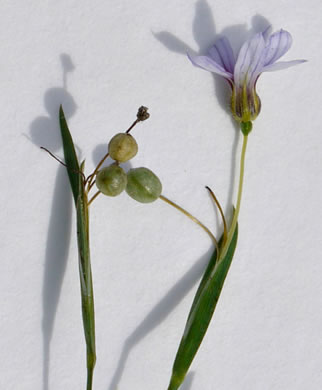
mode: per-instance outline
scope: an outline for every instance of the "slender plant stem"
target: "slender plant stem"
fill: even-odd
[[[136,125],[139,121],[139,119],[136,119],[128,129],[125,133],[128,134]]]
[[[87,378],[87,385],[86,389],[88,390],[92,390],[93,376],[93,369],[89,369],[88,371]]]
[[[219,211],[222,218],[224,228],[223,237],[223,244],[225,244],[227,237],[228,232],[227,225],[224,213],[220,204],[217,198],[214,193],[211,189],[210,187],[206,186],[206,188],[209,192],[217,207]]]
[[[229,245],[234,234],[238,219],[240,209],[242,194],[244,177],[245,163],[246,150],[247,146],[248,136],[244,134],[240,162],[240,171],[238,191],[237,198],[236,207],[232,222],[229,230],[227,240],[223,248],[222,249],[220,256],[222,259],[226,255]]]
[[[89,192],[94,185],[95,185],[96,181],[95,179],[88,187],[87,192]]]
[[[219,252],[219,247],[218,242],[215,237],[207,227],[203,224],[196,218],[187,211],[166,197],[162,195],[160,195],[160,199],[172,206],[181,212],[188,217],[202,228],[210,237],[214,243],[216,247],[218,254]]]
[[[95,169],[93,173],[89,176],[89,180],[87,186],[87,191],[89,191],[92,182],[99,169],[105,160],[108,158],[109,154],[108,152],[101,160]]]
[[[90,205],[101,192],[102,191],[97,191],[88,202],[88,206],[90,206]]]
[[[57,157],[50,151],[46,148],[41,146],[40,149],[44,150],[52,157],[62,165],[68,169],[69,170],[73,172],[78,173],[82,175],[84,180],[86,180],[84,173],[78,170],[73,169],[69,167],[67,167],[69,166]]]

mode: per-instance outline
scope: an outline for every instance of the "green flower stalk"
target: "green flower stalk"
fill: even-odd
[[[236,207],[228,231],[226,227],[218,246],[215,250],[202,279],[194,299],[185,327],[184,332],[174,362],[168,390],[178,390],[182,383],[199,348],[209,326],[236,248],[238,231],[238,220],[241,204],[244,179],[246,150],[247,148],[248,136],[252,129],[252,123],[260,113],[261,103],[256,91],[256,85],[258,78],[262,72],[283,69],[304,62],[304,60],[298,60],[286,62],[277,62],[290,48],[292,41],[291,35],[286,31],[282,30],[271,35],[269,27],[262,33],[257,34],[243,44],[236,58],[227,37],[220,38],[211,48],[206,56],[199,56],[193,57],[188,54],[189,60],[196,66],[224,77],[228,81],[232,92],[230,105],[233,118],[239,123],[243,136],[243,141],[240,162],[240,171]]]

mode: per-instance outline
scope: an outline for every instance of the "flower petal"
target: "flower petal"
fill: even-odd
[[[231,73],[226,71],[222,66],[217,63],[211,58],[208,56],[199,56],[191,57],[188,52],[187,54],[188,58],[189,58],[193,65],[194,65],[203,69],[217,74],[220,75],[229,80],[232,80],[233,77]]]
[[[265,41],[265,43],[268,39],[270,34],[271,34],[272,27],[270,24],[262,33],[263,37]]]
[[[292,39],[291,34],[286,31],[281,29],[280,31],[275,33],[271,35],[267,43],[265,61],[265,66],[270,65],[277,61],[281,57],[290,49],[292,43]]]
[[[264,72],[268,72],[285,69],[302,63],[307,62],[307,60],[293,60],[291,61],[283,61],[272,64],[264,67],[262,71]]]
[[[249,40],[244,43],[239,52],[234,72],[234,82],[237,87],[242,87],[246,80],[247,86],[251,88],[251,84],[255,82],[256,79],[261,72],[264,64],[263,60],[263,56],[265,48],[265,41],[262,33],[258,33],[253,37]]]
[[[210,57],[223,68],[228,72],[232,74],[233,74],[234,70],[235,63],[235,59],[232,48],[227,38],[223,37],[216,41],[216,42],[209,50],[208,52]]]

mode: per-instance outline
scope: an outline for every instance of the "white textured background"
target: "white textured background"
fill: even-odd
[[[137,107],[143,104],[149,106],[151,118],[133,131],[141,149],[131,165],[150,167],[162,180],[165,194],[185,207],[220,234],[220,225],[204,185],[212,186],[227,212],[235,198],[232,175],[240,144],[228,110],[228,89],[225,82],[191,66],[185,55],[186,51],[204,53],[217,34],[226,33],[236,48],[250,31],[259,31],[271,23],[275,31],[282,27],[292,33],[295,43],[284,59],[306,58],[310,62],[287,70],[263,75],[258,85],[262,111],[249,138],[244,195],[240,219],[240,234],[236,254],[211,326],[182,390],[318,390],[322,388],[322,285],[321,226],[322,175],[321,20],[322,4],[320,0],[225,1],[179,0],[174,2],[115,0],[2,1],[0,8],[1,205],[0,342],[0,389],[32,390],[85,389],[85,350],[81,317],[74,210],[64,169],[38,148],[41,144],[62,157],[58,120],[58,104],[63,103],[72,133],[90,172],[104,152],[108,141],[117,132],[124,131],[135,118]],[[97,339],[97,361],[94,390],[166,390],[173,360],[198,281],[212,250],[210,239],[194,224],[160,201],[147,205],[140,205],[124,194],[115,199],[99,198],[91,210],[91,243],[96,307]]]

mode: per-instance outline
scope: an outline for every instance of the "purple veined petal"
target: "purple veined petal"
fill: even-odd
[[[290,48],[292,44],[292,39],[291,34],[286,31],[281,29],[281,30],[271,35],[267,43],[266,50],[265,66],[271,65],[275,62],[287,52]]]
[[[209,50],[208,53],[211,58],[228,72],[232,74],[233,74],[234,70],[235,62],[236,62],[232,48],[227,38],[223,37],[218,40],[215,43]]]
[[[258,33],[253,37],[249,40],[244,43],[239,52],[234,72],[234,81],[237,86],[241,87],[244,83],[246,79],[248,86],[255,82],[256,79],[261,72],[264,64],[263,60],[263,56],[265,48],[265,41],[263,37],[262,33]]]
[[[193,65],[194,65],[203,69],[217,74],[229,80],[233,80],[233,75],[225,70],[223,67],[218,64],[211,58],[207,56],[201,56],[191,57],[188,52],[187,54],[188,58],[189,58]]]
[[[299,64],[307,62],[307,60],[294,60],[290,61],[283,61],[272,64],[264,67],[262,71],[265,72],[269,72],[273,71],[282,70]]]

